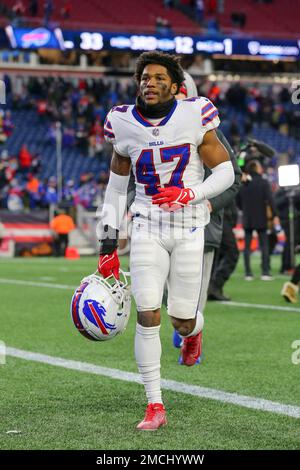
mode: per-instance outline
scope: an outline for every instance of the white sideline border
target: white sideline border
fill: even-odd
[[[229,301],[224,302],[214,302],[214,304],[221,304],[227,306],[246,308],[261,309],[280,311],[293,312],[300,313],[300,308],[294,307],[284,306],[280,306],[264,304],[258,304],[239,302]],[[79,286],[74,286],[62,284],[49,283],[45,282],[30,281],[0,278],[0,284],[7,284],[22,285],[34,287],[45,287],[45,288],[74,290]]]
[[[162,389],[194,396],[201,398],[207,399],[255,410],[273,413],[298,419],[300,418],[300,406],[290,405],[259,398],[241,395],[194,385],[184,383],[171,380],[162,379],[161,382]],[[138,374],[100,366],[94,364],[65,359],[33,352],[7,347],[6,350],[6,355],[11,357],[40,363],[91,374],[108,377],[114,379],[128,382],[141,384],[140,376]]]

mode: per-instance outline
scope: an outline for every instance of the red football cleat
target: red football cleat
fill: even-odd
[[[197,363],[201,355],[202,351],[202,331],[197,334],[197,335],[189,337],[185,337],[183,340],[183,345],[181,350],[182,364],[183,364],[187,366],[192,366]]]
[[[167,425],[166,412],[163,404],[159,403],[149,403],[146,409],[145,417],[143,421],[137,425],[137,429],[142,430],[147,430],[152,431],[156,430],[161,426]]]

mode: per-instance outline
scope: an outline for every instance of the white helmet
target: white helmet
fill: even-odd
[[[82,279],[80,286],[75,292],[72,298],[71,305],[71,313],[74,324],[77,329],[82,335],[91,340],[98,341],[104,341],[112,338],[125,330],[130,316],[131,298],[130,286],[128,284],[126,276],[122,271],[120,271],[123,281],[118,281],[114,276],[104,279],[95,273]]]
[[[198,95],[197,87],[195,82],[191,75],[188,72],[184,71],[184,84],[186,88],[187,92],[187,97],[197,97]]]

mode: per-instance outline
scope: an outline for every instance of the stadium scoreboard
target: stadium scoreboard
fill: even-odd
[[[198,36],[181,35],[165,36],[146,34],[139,34],[117,33],[98,31],[74,31],[57,28],[52,30],[42,27],[33,29],[17,28],[8,25],[0,33],[0,46],[4,48],[32,50],[31,49],[45,48],[65,50],[70,50],[74,49],[84,51],[119,50],[141,52],[145,51],[158,50],[180,54],[195,54],[199,53],[216,54],[227,56],[244,56],[259,57],[267,59],[288,59],[300,60],[300,40],[269,40],[257,38],[249,38]]]

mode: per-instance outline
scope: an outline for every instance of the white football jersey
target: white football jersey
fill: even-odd
[[[130,158],[136,183],[136,195],[131,210],[134,214],[139,213],[154,220],[159,214],[160,219],[171,215],[158,206],[152,204],[152,195],[156,194],[158,187],[174,186],[187,188],[202,183],[204,176],[203,164],[199,156],[198,149],[206,132],[218,127],[219,123],[218,111],[212,103],[206,97],[196,97],[174,102],[172,109],[166,117],[158,120],[150,120],[143,117],[139,112],[135,105],[127,105],[117,106],[111,109],[106,118],[104,126],[104,132],[106,140],[112,143],[116,152],[122,156]],[[209,215],[207,204],[204,200],[202,203],[188,205],[175,212],[172,219],[175,223],[190,222],[192,226],[203,226],[209,222]]]

